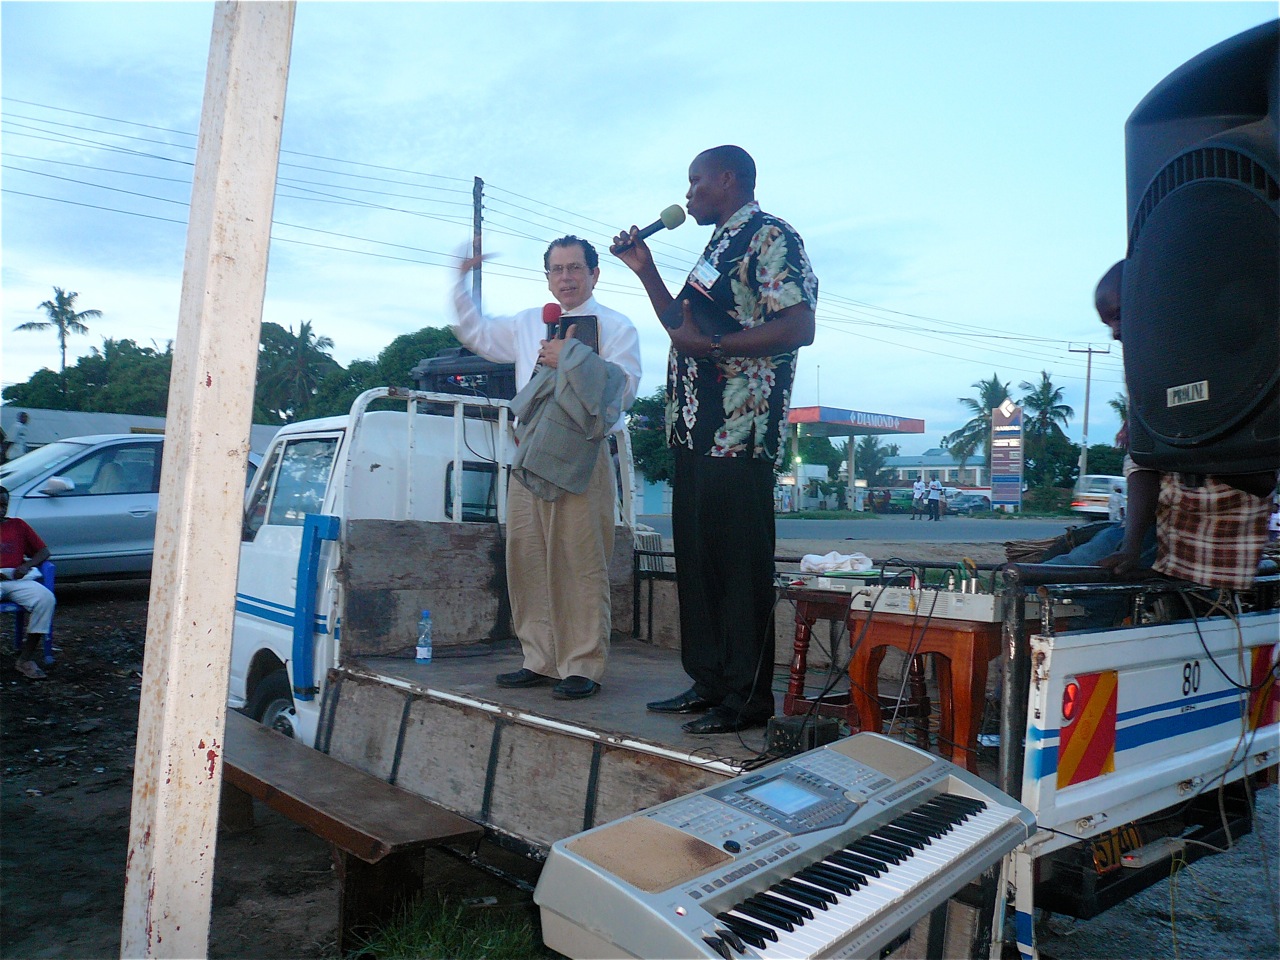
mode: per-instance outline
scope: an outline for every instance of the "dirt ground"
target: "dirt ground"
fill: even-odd
[[[93,958],[118,956],[136,724],[145,633],[147,584],[128,584],[60,586],[55,632],[57,661],[45,682],[33,683],[16,674],[7,655],[0,663],[0,766],[0,958]],[[1059,922],[1047,952],[1060,957],[1276,957],[1276,789],[1271,787],[1259,797],[1260,828],[1232,855],[1201,860],[1176,887],[1175,923],[1170,923],[1168,883],[1156,885],[1135,910],[1114,910],[1085,926]],[[257,828],[245,834],[219,836],[209,954],[213,958],[335,957],[337,895],[327,848],[305,830],[259,806]],[[519,910],[527,906],[529,896],[463,867],[441,863],[436,882],[464,896],[492,894]],[[984,563],[986,551],[960,544],[959,552]],[[789,541],[787,548],[809,553],[805,544]]]

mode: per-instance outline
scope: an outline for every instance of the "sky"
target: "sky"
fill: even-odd
[[[1107,443],[1120,425],[1106,402],[1123,390],[1122,356],[1092,309],[1096,280],[1126,249],[1124,121],[1151,87],[1200,51],[1277,15],[1274,3],[301,3],[297,4],[263,319],[329,336],[339,363],[372,358],[399,334],[446,324],[457,253],[470,236],[473,178],[484,186],[484,310],[498,316],[549,301],[540,259],[548,240],[573,232],[602,249],[598,300],[633,317],[641,334],[644,396],[664,383],[667,342],[634,275],[604,249],[618,229],[654,221],[663,207],[684,201],[689,161],[705,147],[736,142],[757,160],[760,204],[800,232],[820,283],[816,341],[801,351],[792,402],[924,419],[925,434],[895,438],[904,454],[920,454],[969,418],[957,398],[975,396],[974,382],[996,375],[1019,397],[1046,370],[1075,411],[1067,434],[1081,440],[1088,346],[1111,353],[1093,356],[1088,440]],[[214,9],[211,3],[0,3],[0,205],[1,381],[9,385],[59,361],[53,332],[15,332],[58,287],[79,292],[77,307],[104,312],[68,344],[69,365],[109,337],[162,347],[176,335],[191,177]],[[677,290],[711,233],[691,221],[650,241],[670,290]]]

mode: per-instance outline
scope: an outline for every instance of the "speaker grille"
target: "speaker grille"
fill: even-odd
[[[1157,205],[1176,190],[1195,181],[1210,180],[1234,182],[1248,187],[1272,204],[1280,202],[1280,185],[1262,165],[1236,150],[1222,147],[1204,147],[1187,152],[1176,158],[1163,168],[1148,188],[1135,212],[1129,238],[1131,248],[1143,229],[1149,216]]]
[[[1131,409],[1146,435],[1135,444],[1135,455],[1143,453],[1148,437],[1176,447],[1191,448],[1214,442],[1235,431],[1269,401],[1272,405],[1278,377],[1277,304],[1280,299],[1280,233],[1276,212],[1251,185],[1257,164],[1237,165],[1229,168],[1250,175],[1249,185],[1234,179],[1200,177],[1159,198],[1132,249],[1126,272],[1122,312],[1126,376],[1131,392]]]

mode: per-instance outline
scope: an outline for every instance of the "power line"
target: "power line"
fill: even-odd
[[[999,334],[982,327],[883,307],[827,291],[818,306],[826,328],[837,329],[830,324],[880,329],[906,336],[927,336],[933,340],[965,347],[978,346],[971,341],[981,340],[987,353],[1015,356],[1025,361],[1029,356],[1057,364],[1077,365],[1055,354],[1040,353],[1031,348],[1038,344],[1050,347],[1067,342],[1058,339],[1014,334]],[[613,225],[490,183],[492,205],[486,230],[498,234],[533,241],[544,239],[506,224],[522,224],[541,231],[553,223],[593,237],[601,236],[595,225],[583,231],[581,221],[610,229],[603,244],[611,242]],[[458,225],[470,218],[429,213],[344,195],[341,191],[468,208],[470,203],[302,178],[280,177],[278,199],[335,204],[408,215]],[[192,162],[11,122],[18,119],[189,151],[190,147],[149,138],[10,113],[5,119],[9,127],[18,127],[10,135],[81,147],[85,146],[131,156],[192,166]],[[446,258],[445,264],[414,260],[428,266],[448,266],[457,256],[442,252],[276,220],[277,226],[315,232],[352,241]],[[388,183],[413,189],[447,193],[470,193],[466,191],[281,161],[281,166],[362,182]],[[469,183],[461,178],[282,149],[282,154],[450,182]],[[5,97],[10,102],[188,137],[196,136],[188,132]],[[58,179],[80,185],[170,203],[179,201],[20,167],[10,167],[16,171]],[[114,174],[187,184],[189,180],[48,159],[22,157],[31,161],[65,165]],[[18,195],[176,223],[182,221],[14,190],[4,191]],[[408,258],[281,237],[282,242],[293,242],[338,251],[404,261]],[[943,353],[912,343],[900,343],[859,333],[862,339],[933,355],[953,357],[957,354]],[[517,272],[496,274],[515,279],[542,280],[541,271],[511,265],[506,268]],[[655,260],[661,271],[683,274],[685,266],[670,263],[655,250]],[[504,198],[503,194],[578,219],[567,220]],[[993,341],[1024,344],[1020,354],[1001,349]],[[605,282],[600,286],[637,297],[631,288]],[[21,130],[33,130],[57,136],[36,136]],[[539,219],[530,219],[501,208],[505,207]],[[664,244],[689,255],[694,255],[673,244]],[[884,315],[900,318],[891,322]]]

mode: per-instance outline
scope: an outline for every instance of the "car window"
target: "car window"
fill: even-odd
[[[88,449],[88,445],[82,442],[59,441],[39,448],[0,467],[0,484],[12,490],[28,482],[48,470],[72,458]]]
[[[329,482],[339,437],[309,438],[286,442],[273,476],[268,469],[268,479],[261,489],[266,490],[269,502],[265,511],[267,524],[302,526],[307,513],[317,513],[321,510]]]
[[[112,445],[98,450],[58,472],[56,476],[73,481],[76,489],[59,494],[64,497],[151,493],[158,492],[159,463],[161,447],[159,443]]]

